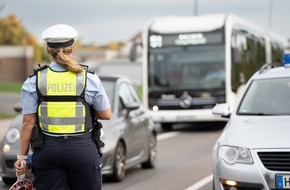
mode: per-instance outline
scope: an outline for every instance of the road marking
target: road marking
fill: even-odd
[[[207,184],[212,181],[213,177],[213,174],[210,175],[202,179],[196,183],[189,187],[184,190],[197,190]]]
[[[158,135],[157,134],[157,139],[160,140],[161,140],[173,137],[173,136],[177,136],[178,134],[178,132],[167,132],[169,133],[165,133]]]

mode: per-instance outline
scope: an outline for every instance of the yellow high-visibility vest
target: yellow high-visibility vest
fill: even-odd
[[[86,85],[86,71],[76,74],[70,71],[54,71],[49,67],[46,69],[42,69],[37,72],[37,89],[40,96],[40,102],[38,106],[38,115],[39,125],[42,130],[48,133],[61,134],[66,134],[81,133],[86,131],[86,119],[87,111],[86,107],[83,102],[78,99],[84,93]]]

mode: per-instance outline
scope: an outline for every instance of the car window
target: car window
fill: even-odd
[[[290,78],[281,78],[277,79],[269,79],[253,80],[246,93],[242,101],[238,110],[238,114],[269,115],[290,115]]]
[[[102,83],[108,97],[111,107],[112,111],[113,109],[113,107],[114,103],[113,105],[114,91],[114,84],[116,84],[112,81],[111,81],[106,80],[102,81]]]
[[[121,85],[120,83],[119,90],[119,96],[121,100],[123,105],[127,105],[135,101],[133,96],[132,95],[131,91],[128,84],[126,83],[122,83]]]
[[[132,95],[133,101],[137,103],[140,103],[140,100],[135,88],[131,85],[128,85],[129,88]]]

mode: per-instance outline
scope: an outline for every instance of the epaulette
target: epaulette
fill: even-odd
[[[88,73],[95,74],[95,71],[91,69],[90,69],[88,65],[80,64],[79,65],[83,67],[84,67],[84,68]]]
[[[37,74],[37,72],[47,68],[50,66],[46,65],[47,64],[40,66],[42,65],[38,64],[38,67],[33,69],[33,73],[28,77],[32,77]]]

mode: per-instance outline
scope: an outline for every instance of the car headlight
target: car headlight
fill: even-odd
[[[6,154],[8,154],[11,148],[12,147],[8,144],[5,144],[2,149],[2,151]]]
[[[249,150],[246,148],[230,146],[221,146],[219,152],[219,158],[223,159],[225,162],[229,164],[242,163],[250,164],[253,163],[253,160]]]
[[[6,139],[9,143],[13,143],[17,142],[17,141],[20,137],[20,131],[16,128],[10,128],[7,133],[6,135]]]

